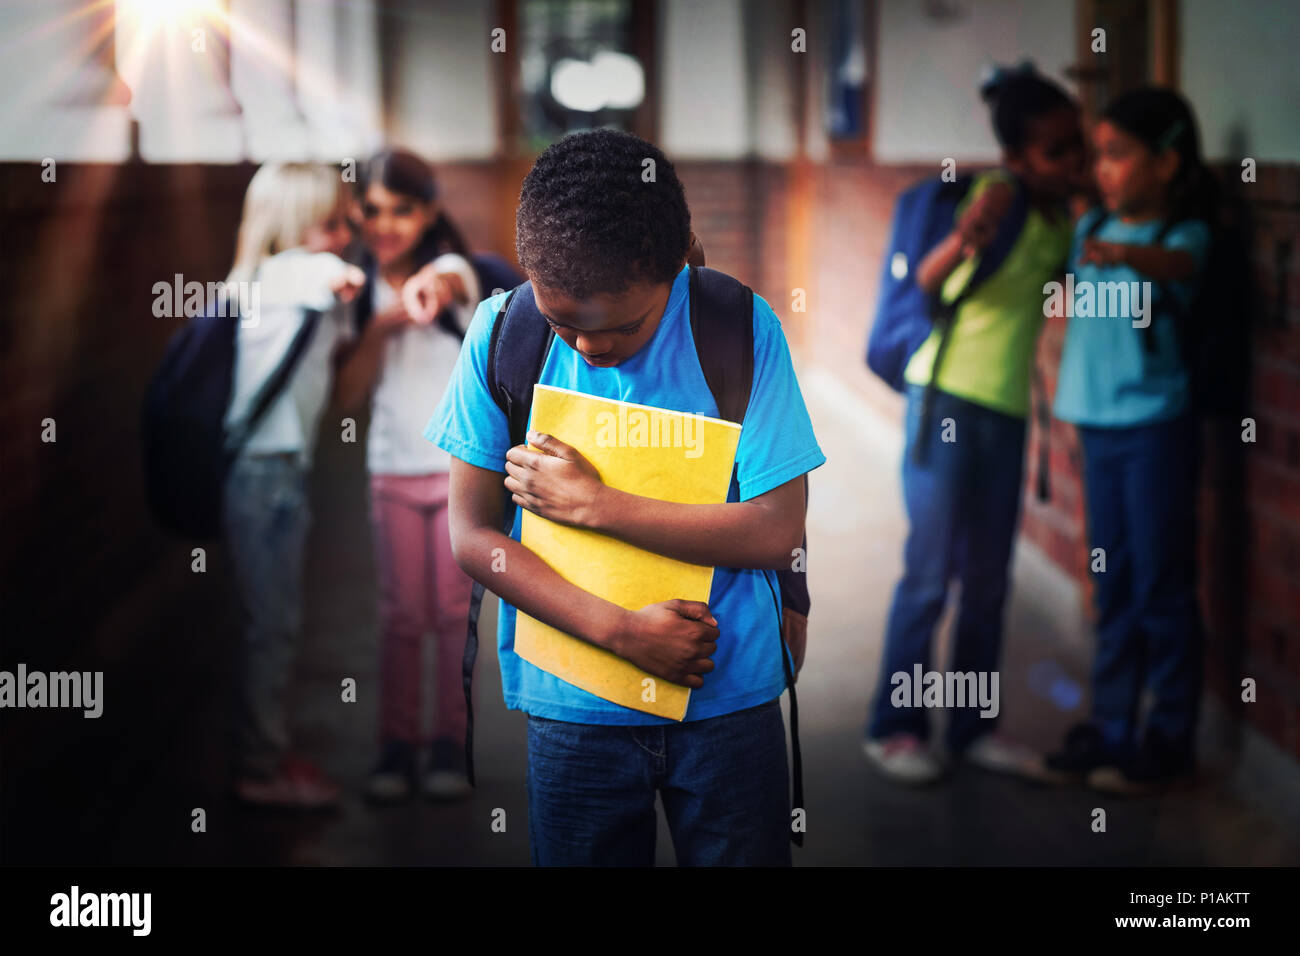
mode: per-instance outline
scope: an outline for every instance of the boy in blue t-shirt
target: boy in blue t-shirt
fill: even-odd
[[[508,421],[487,389],[487,359],[492,328],[505,295],[481,303],[468,332],[455,373],[424,435],[453,455],[449,512],[453,548],[461,568],[500,595],[499,654],[506,706],[528,713],[530,833],[533,861],[541,865],[653,864],[655,846],[655,794],[660,794],[679,864],[789,864],[790,811],[784,728],[778,701],[784,686],[780,605],[774,569],[787,567],[803,538],[805,504],[802,476],[823,463],[776,315],[755,295],[753,387],[738,445],[731,495],[724,505],[689,505],[659,501],[606,487],[579,453],[553,437],[530,433],[530,443],[546,453],[510,446]],[[631,134],[600,130],[569,136],[543,152],[524,181],[517,214],[517,251],[540,309],[556,334],[537,381],[596,396],[716,417],[719,411],[701,369],[690,327],[686,261],[691,239],[689,208],[673,167],[658,149]],[[632,612],[571,585],[519,542],[520,514],[524,508],[560,523],[596,530],[666,557],[716,567],[709,603],[673,600]],[[619,706],[573,686],[521,659],[513,650],[516,609],[611,652],[655,675],[693,688],[685,719],[678,723]],[[502,483],[518,506],[511,536],[502,533]],[[654,179],[642,178],[653,159]]]

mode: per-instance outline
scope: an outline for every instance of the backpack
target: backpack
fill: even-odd
[[[255,395],[244,420],[227,430],[224,421],[232,396],[240,310],[223,308],[219,302],[175,332],[144,395],[141,427],[145,488],[150,509],[159,526],[180,537],[200,539],[215,537],[221,533],[223,492],[230,466],[288,382],[310,342],[321,319],[320,311],[304,310],[303,321],[283,358]]]
[[[915,281],[915,272],[923,258],[953,230],[957,209],[974,184],[975,176],[963,176],[951,181],[928,179],[905,190],[896,203],[879,289],[876,315],[868,340],[866,359],[868,367],[896,391],[905,391],[904,371],[912,356],[937,326],[941,332],[931,374],[922,398],[920,428],[923,433],[929,429],[933,393],[958,310],[963,301],[1000,267],[1022,231],[1029,210],[1025,190],[1018,180],[1013,180],[1016,195],[989,246],[984,250],[971,277],[955,299],[945,303],[940,295],[926,293]],[[917,442],[913,455],[921,461],[925,444]]]
[[[691,266],[688,273],[690,325],[701,367],[722,419],[742,423],[749,400],[753,377],[753,290],[731,277],[711,269]],[[537,308],[530,281],[513,289],[497,313],[490,338],[486,377],[490,393],[507,418],[512,446],[525,443],[534,385],[538,381],[555,333]],[[473,586],[462,674],[467,716],[466,761],[468,779],[474,784],[473,747],[472,675],[478,647],[478,624],[485,588],[476,581]],[[793,671],[782,634],[778,635],[786,681],[789,692],[794,779],[794,806],[803,807],[802,766],[798,735],[798,713]],[[774,604],[807,616],[810,606],[806,571],[778,570],[779,589],[773,591]],[[515,507],[506,493],[504,529],[508,535],[513,527]],[[802,846],[802,833],[792,833],[791,841]]]
[[[927,254],[953,230],[957,209],[974,183],[975,176],[962,176],[951,182],[931,178],[907,188],[897,200],[880,282],[876,314],[867,343],[866,362],[869,368],[896,391],[905,391],[904,371],[912,356],[938,324],[942,332],[940,356],[958,306],[975,288],[999,268],[1023,228],[1028,211],[1024,190],[1016,183],[1015,199],[988,248],[983,253],[972,277],[955,301],[946,304],[936,295],[927,294],[915,281],[915,271]],[[932,381],[938,376],[937,357]]]
[[[1140,330],[1144,355],[1150,357],[1156,353],[1155,319],[1162,314],[1174,321],[1179,352],[1189,378],[1189,404],[1194,416],[1238,416],[1247,405],[1250,344],[1247,328],[1254,311],[1254,291],[1250,276],[1249,245],[1241,227],[1209,223],[1211,240],[1196,292],[1184,307],[1164,283],[1152,283],[1152,321]],[[1085,238],[1092,239],[1111,218],[1104,210],[1094,217],[1085,232]],[[1184,220],[1163,221],[1151,245],[1162,245],[1174,227]]]
[[[866,361],[869,368],[897,392],[905,391],[904,371],[912,356],[938,326],[940,337],[930,377],[923,394],[919,425],[923,434],[930,426],[933,393],[959,307],[973,291],[1000,268],[1024,228],[1029,209],[1025,189],[1018,179],[1013,179],[1015,197],[988,247],[983,251],[969,280],[954,300],[945,303],[938,294],[927,294],[914,279],[919,262],[953,230],[957,210],[975,182],[975,176],[967,175],[950,182],[930,178],[908,188],[897,199],[880,282],[876,314],[867,342]],[[1033,364],[1032,386],[1037,395],[1032,401],[1040,431],[1036,477],[1036,495],[1042,502],[1050,499],[1049,458],[1050,413],[1040,370]],[[917,443],[913,454],[918,463],[923,458],[925,443]]]

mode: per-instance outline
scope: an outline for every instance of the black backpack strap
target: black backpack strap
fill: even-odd
[[[225,445],[225,450],[228,460],[234,460],[250,438],[260,422],[287,385],[297,365],[305,353],[322,318],[322,311],[309,309],[304,311],[301,324],[282,359],[256,393],[243,420],[228,430]]]
[[[553,330],[537,308],[530,283],[525,282],[510,293],[497,313],[490,336],[486,375],[488,389],[496,403],[507,416],[512,447],[525,441],[531,405],[532,389],[539,377],[554,336]],[[481,583],[474,581],[471,594],[466,641],[462,662],[462,680],[466,710],[466,731],[465,752],[467,776],[471,785],[476,785],[473,756],[473,717],[472,694],[473,672],[479,645],[478,626],[485,589]],[[507,536],[512,529],[516,509],[509,495],[503,491],[503,526]]]
[[[722,419],[743,424],[753,384],[753,290],[726,274],[704,267],[691,267],[689,273],[689,312],[691,329],[701,367]],[[793,666],[779,626],[778,639],[790,706],[793,782],[792,807],[804,810],[802,759],[798,728],[798,707]],[[775,594],[779,619],[787,608],[806,616],[810,605],[806,572],[783,569],[777,572],[781,594]],[[791,840],[796,845],[803,846],[803,833],[792,831]],[[807,501],[808,485],[805,475],[804,488]],[[807,540],[805,535],[803,545],[806,554]]]
[[[931,317],[940,334],[929,379],[924,389],[919,420],[919,436],[928,435],[933,415],[933,396],[959,308],[973,292],[1000,268],[1023,230],[1029,209],[1025,186],[1017,179],[1013,179],[1014,197],[1011,206],[1000,222],[992,241],[982,254],[970,278],[956,297],[950,302],[943,302],[939,293],[931,296]],[[913,450],[914,461],[924,462],[926,442],[918,441]]]

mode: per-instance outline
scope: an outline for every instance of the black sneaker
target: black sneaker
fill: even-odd
[[[468,796],[472,790],[466,773],[464,745],[448,738],[437,738],[432,743],[429,762],[423,781],[425,796],[431,800],[450,801],[462,799]]]
[[[1067,733],[1061,750],[1048,754],[1044,761],[1044,780],[1058,784],[1083,783],[1092,772],[1115,761],[1107,751],[1101,730],[1091,722],[1074,725]]]
[[[381,758],[367,780],[364,793],[368,799],[376,803],[396,803],[409,799],[414,792],[417,775],[416,749],[413,743],[404,740],[390,739],[384,742]]]
[[[1172,743],[1159,734],[1148,732],[1144,737],[1141,745],[1132,757],[1113,766],[1099,767],[1088,774],[1086,782],[1089,787],[1104,792],[1127,795],[1139,795],[1157,792],[1177,783],[1189,781],[1194,777],[1195,763],[1191,746]]]

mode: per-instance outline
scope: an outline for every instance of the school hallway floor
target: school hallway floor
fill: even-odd
[[[150,628],[108,651],[116,705],[101,721],[69,720],[35,740],[20,733],[5,761],[10,780],[0,818],[0,857],[11,863],[153,863],[339,865],[528,865],[525,717],[504,709],[492,640],[486,641],[476,677],[478,791],[464,803],[373,809],[358,794],[374,757],[376,652],[373,569],[357,447],[323,441],[315,501],[317,523],[309,556],[307,625],[294,695],[297,739],[346,789],[343,807],[335,813],[299,817],[237,808],[225,794],[226,708],[232,684],[232,614],[223,574],[213,574],[211,607],[149,608]],[[1300,863],[1300,800],[1271,790],[1278,777],[1257,776],[1258,761],[1239,761],[1208,719],[1201,781],[1195,789],[1159,797],[1125,800],[1074,789],[1044,789],[964,767],[930,790],[901,789],[879,778],[859,750],[863,719],[878,667],[883,620],[898,573],[904,531],[897,477],[899,436],[831,378],[804,372],[805,392],[828,463],[815,473],[809,527],[814,604],[807,662],[798,684],[807,799],[807,846],[794,852],[796,865],[1132,864],[1271,865]],[[1090,643],[1075,590],[1033,549],[1018,547],[1001,682],[1003,730],[1036,747],[1049,748],[1086,709]],[[359,702],[341,702],[341,680],[357,679]],[[671,845],[661,819],[659,861],[672,863]],[[1106,809],[1106,832],[1093,832],[1094,808]],[[192,832],[196,808],[206,811],[206,832]],[[504,810],[505,832],[492,826],[497,809]]]

